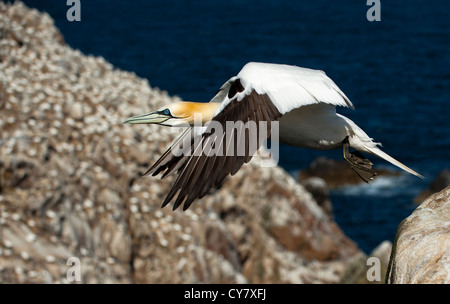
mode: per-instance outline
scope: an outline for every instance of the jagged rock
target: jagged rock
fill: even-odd
[[[387,276],[387,283],[401,284],[414,283],[450,283],[450,186],[433,195],[427,199],[407,218],[400,224],[396,236],[394,243]]]
[[[280,168],[261,168],[256,157],[221,187],[197,202],[186,212],[159,208],[174,179],[142,178],[142,174],[175,138],[170,129],[159,126],[122,125],[123,118],[147,112],[179,99],[150,86],[148,82],[131,73],[115,69],[101,57],[86,56],[67,46],[48,15],[29,9],[19,1],[8,5],[0,1],[0,282],[5,283],[69,283],[67,259],[77,257],[82,265],[81,282],[88,283],[334,283],[339,282],[351,258],[360,252],[355,244],[345,236],[333,220],[327,216],[308,192]]]

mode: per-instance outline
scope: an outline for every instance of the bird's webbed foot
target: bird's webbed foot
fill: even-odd
[[[367,183],[372,180],[378,174],[372,170],[373,163],[362,155],[359,151],[350,152],[350,145],[347,136],[343,142],[343,155],[345,160],[349,163],[351,167],[357,175]]]

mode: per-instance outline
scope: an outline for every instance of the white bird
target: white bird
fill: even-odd
[[[154,112],[129,118],[124,123],[141,124],[157,124],[171,126],[177,126],[188,123],[190,127],[177,138],[173,144],[144,175],[156,175],[163,172],[162,179],[176,172],[178,176],[162,205],[163,208],[179,193],[173,205],[174,210],[184,203],[183,210],[187,209],[195,199],[203,197],[212,188],[220,186],[229,174],[233,175],[246,163],[251,159],[255,151],[248,148],[252,136],[245,128],[233,129],[233,134],[226,134],[226,122],[266,122],[267,130],[263,130],[256,124],[258,134],[267,134],[263,140],[269,138],[272,121],[279,121],[279,138],[281,142],[294,146],[318,149],[330,149],[343,147],[344,158],[361,178],[368,183],[376,174],[372,169],[372,163],[357,151],[373,154],[414,175],[423,178],[420,174],[401,163],[381,150],[378,143],[374,142],[363,130],[347,117],[336,113],[335,105],[354,109],[353,104],[339,88],[323,71],[287,65],[251,62],[245,65],[237,75],[229,79],[219,90],[209,103],[191,102],[178,102],[165,106]],[[201,114],[201,122],[206,126],[214,121],[223,127],[223,133],[213,133],[205,127],[200,132],[193,127],[195,114]],[[175,147],[185,140],[193,138],[190,143],[182,155],[173,153]],[[222,149],[224,154],[208,155],[205,150],[208,146]],[[228,153],[243,147],[246,154]],[[257,139],[257,147],[262,146],[262,141]],[[357,150],[352,153],[349,148]]]

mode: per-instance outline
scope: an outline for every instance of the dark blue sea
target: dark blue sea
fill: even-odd
[[[70,22],[66,19],[67,1],[44,0],[24,1],[29,6],[48,12],[55,20],[67,43],[85,53],[103,57],[120,69],[131,71],[149,80],[150,84],[186,100],[208,101],[228,78],[235,75],[246,62],[253,61],[283,63],[324,70],[339,86],[356,106],[356,110],[338,109],[340,113],[349,117],[365,130],[374,139],[383,143],[385,151],[425,176],[425,181],[406,174],[396,178],[381,178],[369,185],[347,187],[331,193],[335,219],[343,230],[367,253],[384,240],[393,240],[398,224],[416,208],[413,198],[430,184],[440,170],[450,167],[450,2],[439,0],[381,1],[381,21],[368,22],[366,0],[315,1],[261,0],[192,1],[178,0],[145,1],[81,0],[81,22]],[[317,151],[281,146],[280,165],[287,171],[294,175],[319,155],[340,159],[341,151]],[[390,167],[385,161],[371,158],[377,165]]]

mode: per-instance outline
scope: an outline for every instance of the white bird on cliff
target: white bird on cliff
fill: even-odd
[[[374,142],[363,130],[347,117],[336,113],[335,106],[354,107],[350,100],[323,71],[287,65],[250,62],[244,66],[238,74],[227,81],[209,103],[191,102],[178,102],[163,107],[154,112],[129,118],[123,122],[134,124],[157,124],[169,126],[177,126],[183,123],[191,126],[177,138],[173,144],[144,175],[163,173],[162,179],[177,172],[178,176],[162,205],[163,208],[179,193],[173,205],[174,210],[184,203],[183,210],[187,209],[195,199],[203,197],[212,188],[220,186],[228,175],[233,175],[252,158],[254,151],[248,148],[252,135],[243,128],[238,130],[234,129],[233,134],[226,134],[226,122],[266,122],[267,127],[265,141],[270,135],[271,125],[275,121],[279,121],[279,136],[280,142],[299,147],[318,149],[330,149],[342,147],[344,159],[350,164],[352,169],[367,183],[377,174],[372,170],[372,163],[358,152],[363,152],[373,154],[414,175],[423,178],[420,174],[401,163],[378,148],[380,144]],[[195,114],[201,114],[201,121],[205,126],[212,122],[219,123],[223,128],[223,133],[212,136],[204,127],[200,133],[193,128]],[[203,153],[206,146],[222,147],[225,152],[238,149],[240,144],[245,148],[244,156],[236,153],[209,155]],[[189,152],[178,156],[172,153],[175,146],[180,144],[186,138],[193,138],[188,148]],[[257,136],[262,130],[257,123]],[[230,138],[237,147],[228,148],[232,145]],[[258,147],[262,145],[261,141],[256,140]],[[356,152],[350,152],[349,148],[354,148]]]

